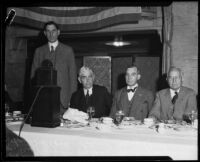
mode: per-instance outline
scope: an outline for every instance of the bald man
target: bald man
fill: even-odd
[[[149,117],[151,117],[155,119],[156,120],[183,120],[183,116],[186,114],[190,113],[197,110],[197,106],[196,95],[195,91],[189,88],[182,86],[183,81],[182,78],[182,72],[180,68],[175,67],[171,67],[167,75],[167,80],[170,88],[164,89],[158,92],[157,92],[155,101],[154,102],[152,109],[149,115]]]

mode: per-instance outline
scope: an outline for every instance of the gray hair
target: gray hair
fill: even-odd
[[[169,69],[169,70],[167,74],[167,78],[168,78],[170,73],[172,72],[170,71],[178,71],[181,78],[182,78],[183,74],[182,70],[180,68],[173,66],[172,65]]]
[[[93,76],[94,77],[95,76],[94,73],[91,68],[90,68],[86,66],[82,66],[79,71],[79,77],[83,76],[86,71],[89,71]]]

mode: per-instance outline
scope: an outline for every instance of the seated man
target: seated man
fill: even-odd
[[[90,68],[84,66],[80,69],[78,78],[79,82],[83,85],[83,88],[80,89],[73,93],[70,102],[70,106],[71,108],[75,108],[81,111],[86,112],[87,112],[87,108],[90,106],[94,106],[95,108],[95,113],[94,117],[97,118],[103,117],[104,116],[108,116],[110,112],[110,108],[112,104],[112,98],[105,87],[93,84],[95,77],[94,73],[93,72]]]
[[[136,66],[132,66],[127,68],[125,77],[127,85],[127,86],[121,89],[116,92],[113,100],[113,104],[111,110],[110,116],[115,119],[115,115],[118,110],[122,110],[123,111],[125,116],[128,117],[133,117],[137,120],[142,120],[147,117],[152,105],[154,99],[153,94],[153,93],[139,86],[137,82],[140,78],[141,76],[139,71],[137,67]]]
[[[195,111],[197,110],[196,95],[194,91],[192,89],[182,86],[182,73],[180,69],[175,67],[171,67],[167,75],[167,80],[170,88],[164,89],[157,92],[155,101],[151,111],[149,115],[149,117],[153,117],[154,119],[161,120],[181,120],[183,119],[183,115],[189,113],[193,110]]]

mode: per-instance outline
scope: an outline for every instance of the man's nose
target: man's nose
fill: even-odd
[[[50,32],[50,36],[53,36],[53,32]]]
[[[172,81],[174,83],[178,82],[177,81],[176,78],[173,78]]]
[[[88,81],[90,81],[90,78],[88,77],[85,79]]]

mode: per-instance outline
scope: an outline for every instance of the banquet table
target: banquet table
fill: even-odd
[[[21,137],[23,137],[30,145],[33,151],[35,156],[103,156],[168,156],[174,160],[198,160],[198,152],[197,131],[190,131],[186,130],[180,131],[174,131],[170,130],[163,133],[158,133],[155,129],[151,129],[144,125],[135,126],[127,127],[116,127],[105,130],[100,130],[93,127],[68,128],[64,126],[60,126],[55,128],[35,127],[25,124],[21,133]],[[16,124],[7,124],[8,128],[18,135],[19,133],[20,124],[16,123]]]

